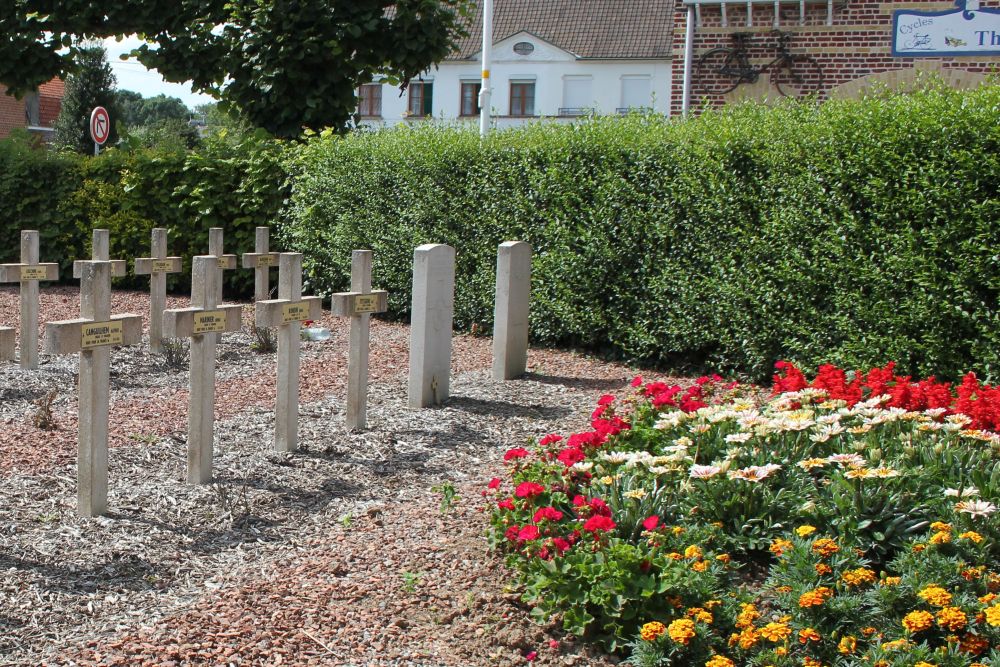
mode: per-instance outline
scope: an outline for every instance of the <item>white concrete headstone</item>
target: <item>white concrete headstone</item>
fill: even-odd
[[[506,242],[499,245],[498,252],[493,343],[493,358],[492,371],[494,380],[507,380],[523,375],[526,370],[529,330],[529,311],[532,247],[526,242]]]
[[[410,407],[421,408],[440,403],[448,397],[450,392],[450,378],[455,276],[455,249],[444,244],[424,244],[414,250],[413,280],[408,398]]]

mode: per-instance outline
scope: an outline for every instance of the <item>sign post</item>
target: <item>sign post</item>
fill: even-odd
[[[94,108],[91,114],[89,126],[91,137],[95,144],[94,151],[95,156],[99,154],[101,146],[106,143],[110,135],[111,128],[109,114],[105,108],[99,106]]]

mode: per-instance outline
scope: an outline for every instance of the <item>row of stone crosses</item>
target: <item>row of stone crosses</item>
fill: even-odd
[[[92,259],[73,262],[73,277],[80,280],[81,319],[46,323],[44,345],[50,355],[80,354],[78,396],[78,513],[86,518],[107,513],[110,380],[110,348],[142,343],[142,316],[111,313],[111,278],[126,275],[126,260],[110,260],[110,231],[94,229]],[[151,276],[149,342],[151,353],[162,353],[163,338],[191,338],[188,427],[188,483],[201,484],[212,480],[216,351],[219,334],[242,329],[242,305],[222,305],[222,271],[236,269],[236,256],[223,254],[223,229],[209,230],[209,254],[192,258],[191,308],[166,310],[166,276],[181,271],[182,258],[167,256],[167,229],[152,229],[151,257],[135,259],[135,274]],[[257,227],[254,252],[243,254],[242,267],[255,269],[255,326],[277,329],[277,387],[274,448],[281,453],[297,449],[299,390],[300,323],[322,317],[322,296],[302,296],[302,253],[270,253],[268,227]],[[408,399],[411,407],[420,408],[439,403],[449,396],[455,272],[455,249],[445,244],[425,244],[414,250]],[[499,246],[493,348],[493,377],[502,381],[526,372],[531,259],[531,246],[523,242],[506,242]],[[371,288],[372,251],[355,249],[352,256],[351,291],[331,295],[333,316],[351,317],[346,427],[353,430],[366,427],[370,315],[387,310],[387,292]],[[39,282],[58,280],[58,264],[39,262],[39,232],[21,231],[21,263],[0,264],[0,283],[20,283],[21,309],[19,363],[24,370],[38,368]],[[0,326],[0,361],[16,359],[14,329]],[[269,270],[278,266],[278,299],[269,299]]]

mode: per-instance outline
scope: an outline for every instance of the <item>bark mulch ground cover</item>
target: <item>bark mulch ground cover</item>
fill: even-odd
[[[109,516],[85,521],[75,516],[76,357],[43,357],[39,371],[24,372],[13,364],[0,365],[0,665],[525,665],[533,651],[535,665],[605,665],[615,663],[550,626],[535,625],[513,591],[502,562],[486,549],[482,488],[500,470],[503,451],[542,435],[581,427],[600,393],[621,390],[634,371],[563,350],[531,350],[526,378],[505,383],[490,380],[490,339],[458,335],[454,341],[452,398],[439,408],[418,411],[406,407],[408,329],[403,325],[373,320],[368,431],[347,432],[343,413],[348,323],[328,317],[321,323],[334,333],[328,342],[303,344],[299,452],[289,456],[273,453],[274,355],[252,352],[247,306],[244,332],[225,336],[219,349],[215,481],[203,486],[186,485],[187,360],[182,348],[171,362],[148,354],[143,346],[113,352]],[[60,287],[42,289],[43,321],[77,317],[77,290]],[[113,312],[148,313],[148,297],[139,292],[115,292]],[[18,299],[15,289],[1,288],[0,323],[17,322]]]

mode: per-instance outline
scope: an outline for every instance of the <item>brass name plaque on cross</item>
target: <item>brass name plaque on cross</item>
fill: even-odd
[[[154,259],[151,264],[151,269],[153,273],[161,273],[170,272],[173,267],[173,263],[169,260],[156,260]]]
[[[225,331],[226,321],[226,316],[225,311],[207,311],[194,314],[193,319],[193,334],[200,334]]]
[[[112,345],[120,345],[124,343],[123,332],[123,325],[121,321],[110,321],[108,322],[96,322],[83,324],[81,328],[81,347],[83,350]]]
[[[261,256],[256,258],[256,266],[259,268],[264,268],[274,266],[275,262],[273,257],[269,256]]]
[[[357,295],[355,298],[355,306],[354,310],[355,314],[372,313],[376,312],[378,305],[378,295],[370,294],[368,295]]]
[[[22,266],[20,269],[20,280],[23,281],[46,280],[47,271],[44,266]]]
[[[282,324],[288,324],[294,322],[299,322],[310,319],[309,314],[309,306],[305,303],[290,303],[282,306]]]

